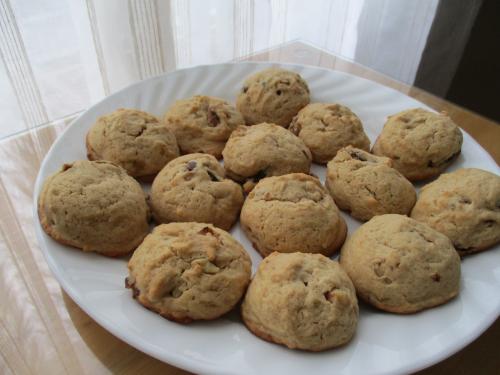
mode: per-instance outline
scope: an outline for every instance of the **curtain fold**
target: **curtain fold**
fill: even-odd
[[[172,0],[168,1],[150,0],[40,0],[36,1],[0,0],[0,110],[3,116],[0,128],[0,138],[19,131],[37,126],[85,109],[105,96],[139,80],[183,67],[233,60],[287,42],[298,39],[350,60],[355,61],[407,83],[412,84],[439,0],[418,1],[374,0],[254,0]]]

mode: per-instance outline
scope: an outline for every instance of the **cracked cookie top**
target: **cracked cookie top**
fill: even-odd
[[[347,227],[333,200],[316,177],[299,173],[280,176],[265,178],[259,182],[245,200],[240,217],[240,222],[243,229],[255,248],[265,257],[274,251],[289,253],[296,252],[322,253],[329,256],[341,247],[346,235]]]
[[[326,186],[339,208],[349,211],[352,216],[362,221],[366,221],[377,215],[392,213],[408,215],[416,202],[416,193],[414,187],[401,173],[394,169],[392,160],[386,157],[375,156],[365,151],[349,146],[340,150],[332,161],[327,164]]]
[[[435,181],[423,187],[411,215],[414,219],[421,221],[450,238],[459,254],[463,255],[484,250],[500,242],[500,177],[492,173],[483,170],[472,168],[466,168],[442,175]]]
[[[133,290],[133,296],[143,305],[167,318],[178,322],[187,323],[193,320],[208,320],[215,319],[232,309],[242,297],[250,280],[251,272],[251,260],[242,246],[228,233],[209,224],[195,223],[171,223],[157,226],[136,250],[128,263],[129,275],[125,284]]]
[[[237,98],[236,106],[243,115],[247,124],[252,125],[264,122],[274,123],[283,127],[288,127],[292,119],[298,112],[302,108],[310,103],[310,93],[307,84],[299,74],[288,70],[277,68],[269,68],[254,74],[246,79],[240,92]]]
[[[460,259],[451,242],[447,237],[426,225],[403,215],[389,214],[375,217],[363,225],[348,238],[341,250],[340,263],[351,279],[360,298],[382,310],[398,313],[412,313],[444,303],[458,294],[460,279]]]
[[[447,168],[460,153],[463,139],[461,131],[455,123],[444,113],[439,114],[419,108],[404,111],[389,117],[373,147],[372,152],[377,155],[386,156],[393,159],[395,168],[411,181],[427,179],[438,175]]]
[[[195,221],[193,222],[211,223],[228,231],[237,219],[244,199],[241,186],[233,181],[225,178],[225,170],[211,154],[189,154],[174,159],[163,168],[153,182],[151,190],[151,207],[155,221],[159,223]]]
[[[168,129],[155,117],[145,112],[132,109],[119,109],[109,114],[100,117],[88,132],[86,139],[87,155],[89,160],[108,160],[124,168],[131,176],[150,180],[171,160],[179,155],[179,149],[173,132]]]
[[[240,126],[233,133],[229,139],[223,152],[224,164],[228,177],[243,184],[244,190],[248,193],[259,180],[265,177],[282,175],[296,172],[309,173],[312,157],[309,150],[302,140],[287,130],[275,124],[264,123],[252,126]]]
[[[242,316],[245,324],[256,335],[266,340],[285,345],[290,348],[317,351],[324,350],[344,344],[352,338],[356,329],[358,318],[358,303],[352,282],[337,262],[319,254],[306,254],[302,253],[282,254],[274,252],[262,261],[249,287],[242,305]]]
[[[295,116],[289,127],[290,131],[301,138],[312,153],[313,161],[319,163],[324,164],[331,160],[341,148],[350,145],[368,151],[370,146],[370,141],[365,133],[360,119],[347,107],[339,104],[314,103],[306,106]]]
[[[240,125],[246,125],[241,113],[228,103],[222,99],[214,97],[197,95],[190,98],[176,101],[169,109],[164,116],[164,120],[166,127],[172,130],[175,134],[182,154],[197,153],[208,153],[220,159],[222,151],[231,133]]]
[[[88,251],[97,252],[107,256],[118,256],[129,252],[136,248],[149,231],[148,223],[150,214],[145,195],[138,182],[128,175],[124,169],[106,161],[76,161],[71,164],[65,164],[60,171],[47,178],[40,194],[38,202],[38,211],[41,224],[44,230],[58,242]]]

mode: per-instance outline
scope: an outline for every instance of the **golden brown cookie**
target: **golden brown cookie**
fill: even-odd
[[[343,345],[351,339],[355,332],[358,319],[358,303],[352,282],[338,263],[322,255],[299,253],[283,254],[274,252],[262,261],[248,289],[241,309],[244,322],[251,332],[265,340],[284,345],[289,348],[313,351],[320,351]]]
[[[197,153],[208,153],[220,159],[222,151],[230,135],[237,126],[246,124],[240,112],[227,102],[219,98],[208,96],[202,96],[198,95],[190,98],[176,101],[165,114],[164,119],[166,126],[174,132],[182,154]]]
[[[340,248],[346,237],[347,227],[332,198],[323,187],[317,178],[299,173],[267,178],[260,181],[248,196],[243,206],[240,218],[240,222],[243,229],[255,248],[265,257],[274,251],[287,253],[296,252],[320,253],[326,255],[330,255]]]
[[[287,130],[275,124],[262,123],[252,126],[238,127],[230,137],[223,152],[224,164],[228,177],[243,184],[245,192],[249,192],[259,180],[265,177],[282,175],[295,172],[309,173],[312,158],[309,150],[302,140]]]
[[[416,193],[412,184],[400,173],[392,167],[393,163],[390,158],[375,156],[365,151],[348,146],[339,151],[333,160],[329,162],[327,167],[326,186],[339,208],[350,212],[353,217],[366,222],[374,216],[391,213],[408,215],[416,202]]]
[[[308,85],[299,74],[288,70],[277,68],[269,68],[254,74],[246,79],[244,83],[241,91],[237,98],[236,106],[243,115],[248,126],[265,122],[274,123],[284,127],[288,127],[292,119],[300,109],[309,104],[310,96]]]
[[[212,155],[204,154],[188,154],[175,159],[166,165],[154,180],[151,189],[151,199],[150,203],[155,221],[159,223],[178,222],[188,222],[192,221],[206,223],[210,223],[228,231],[237,219],[244,200],[241,186],[230,179],[226,179],[224,169]]]
[[[444,113],[439,114],[419,108],[404,111],[389,117],[374,145],[372,151],[376,155],[386,156],[394,160],[394,167],[411,181],[424,180],[438,175],[447,168],[460,153],[463,138],[460,130],[456,124]]]
[[[157,226],[136,250],[128,263],[129,275],[126,281],[126,286],[132,289],[134,298],[144,306],[170,320],[183,323],[188,323],[194,320],[210,320],[215,319],[228,312],[236,305],[243,295],[250,280],[251,272],[251,260],[242,246],[228,233],[209,224],[195,223],[171,223]]]
[[[341,250],[340,263],[353,282],[359,297],[376,307],[383,310],[396,313],[412,313],[445,303],[458,294],[460,281],[460,259],[451,242],[446,236],[415,220],[402,215],[388,214],[375,217],[363,225],[348,238]]]
[[[145,112],[132,109],[119,109],[109,114],[99,117],[97,121],[88,132],[86,139],[87,155],[89,160],[106,160],[122,167],[132,176],[145,180],[152,180],[165,164],[179,155],[179,151],[176,139],[173,133],[168,129],[155,117]]]
[[[149,211],[145,195],[138,182],[128,175],[124,169],[106,161],[76,161],[73,163],[64,165],[60,171],[47,178],[44,184],[38,200],[38,212],[40,221],[43,228],[53,239],[63,244],[75,247],[87,252],[95,252],[108,256],[118,256],[128,253],[137,247],[149,231]]]
[[[306,106],[295,116],[290,125],[289,130],[303,140],[306,145],[310,150],[312,154],[314,162],[324,164],[331,160],[341,148],[350,145],[368,151],[370,146],[370,141],[365,133],[360,119],[347,107],[339,104],[315,103]]]
[[[500,177],[492,173],[480,169],[468,168],[441,175],[438,179],[422,188],[416,204],[411,213],[413,218],[426,224],[450,238],[460,255],[464,255],[484,250],[500,242]]]

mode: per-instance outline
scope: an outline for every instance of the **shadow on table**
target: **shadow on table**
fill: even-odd
[[[62,290],[63,299],[72,321],[78,332],[89,348],[105,367],[109,369],[112,373],[129,374],[155,374],[162,373],[172,375],[188,375],[189,373],[169,365],[158,360],[143,353],[117,338],[107,331],[97,323],[89,316]]]
[[[148,374],[167,373],[171,375],[185,375],[189,373],[155,359],[141,352],[117,338],[103,328],[85,313],[63,290],[63,299],[74,325],[87,345],[101,362],[105,366],[113,373],[128,374]],[[496,353],[500,339],[500,319],[498,319],[487,331],[471,344],[448,359],[429,368],[416,373],[416,375],[432,375],[454,373],[458,369],[463,369],[463,375],[474,368],[476,373],[485,374],[497,374],[500,366],[500,357]]]
[[[500,366],[500,356],[498,356],[498,344],[500,341],[500,319],[499,317],[491,327],[472,343],[446,360],[419,372],[414,375],[420,375],[457,374],[480,374],[489,375],[498,374]]]

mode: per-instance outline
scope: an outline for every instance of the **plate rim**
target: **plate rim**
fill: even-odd
[[[221,369],[209,363],[190,360],[176,353],[157,350],[155,345],[151,344],[138,335],[130,334],[121,330],[105,317],[98,314],[84,304],[84,299],[61,274],[53,256],[51,256],[43,241],[45,234],[39,222],[38,213],[38,194],[44,182],[41,175],[61,138],[84,116],[95,109],[104,101],[112,97],[119,96],[124,92],[156,80],[164,79],[168,76],[173,76],[190,70],[237,65],[250,65],[266,67],[278,66],[286,68],[303,68],[338,74],[377,85],[414,100],[427,109],[437,112],[435,109],[400,91],[375,81],[346,72],[319,66],[275,61],[233,61],[221,63],[197,65],[174,70],[138,81],[124,87],[110,95],[103,98],[82,112],[58,135],[45,155],[37,174],[33,192],[33,217],[37,241],[52,274],[63,289],[77,305],[97,323],[109,332],[132,347],[161,361],[179,368],[196,373],[232,373],[225,369]],[[466,336],[441,350],[425,357],[418,362],[403,366],[387,373],[397,374],[422,370],[448,358],[470,344],[487,330],[498,318],[500,314],[500,300],[494,311],[480,322],[477,329]],[[489,160],[499,170],[498,165],[491,155],[464,129],[459,128],[476,145]]]

